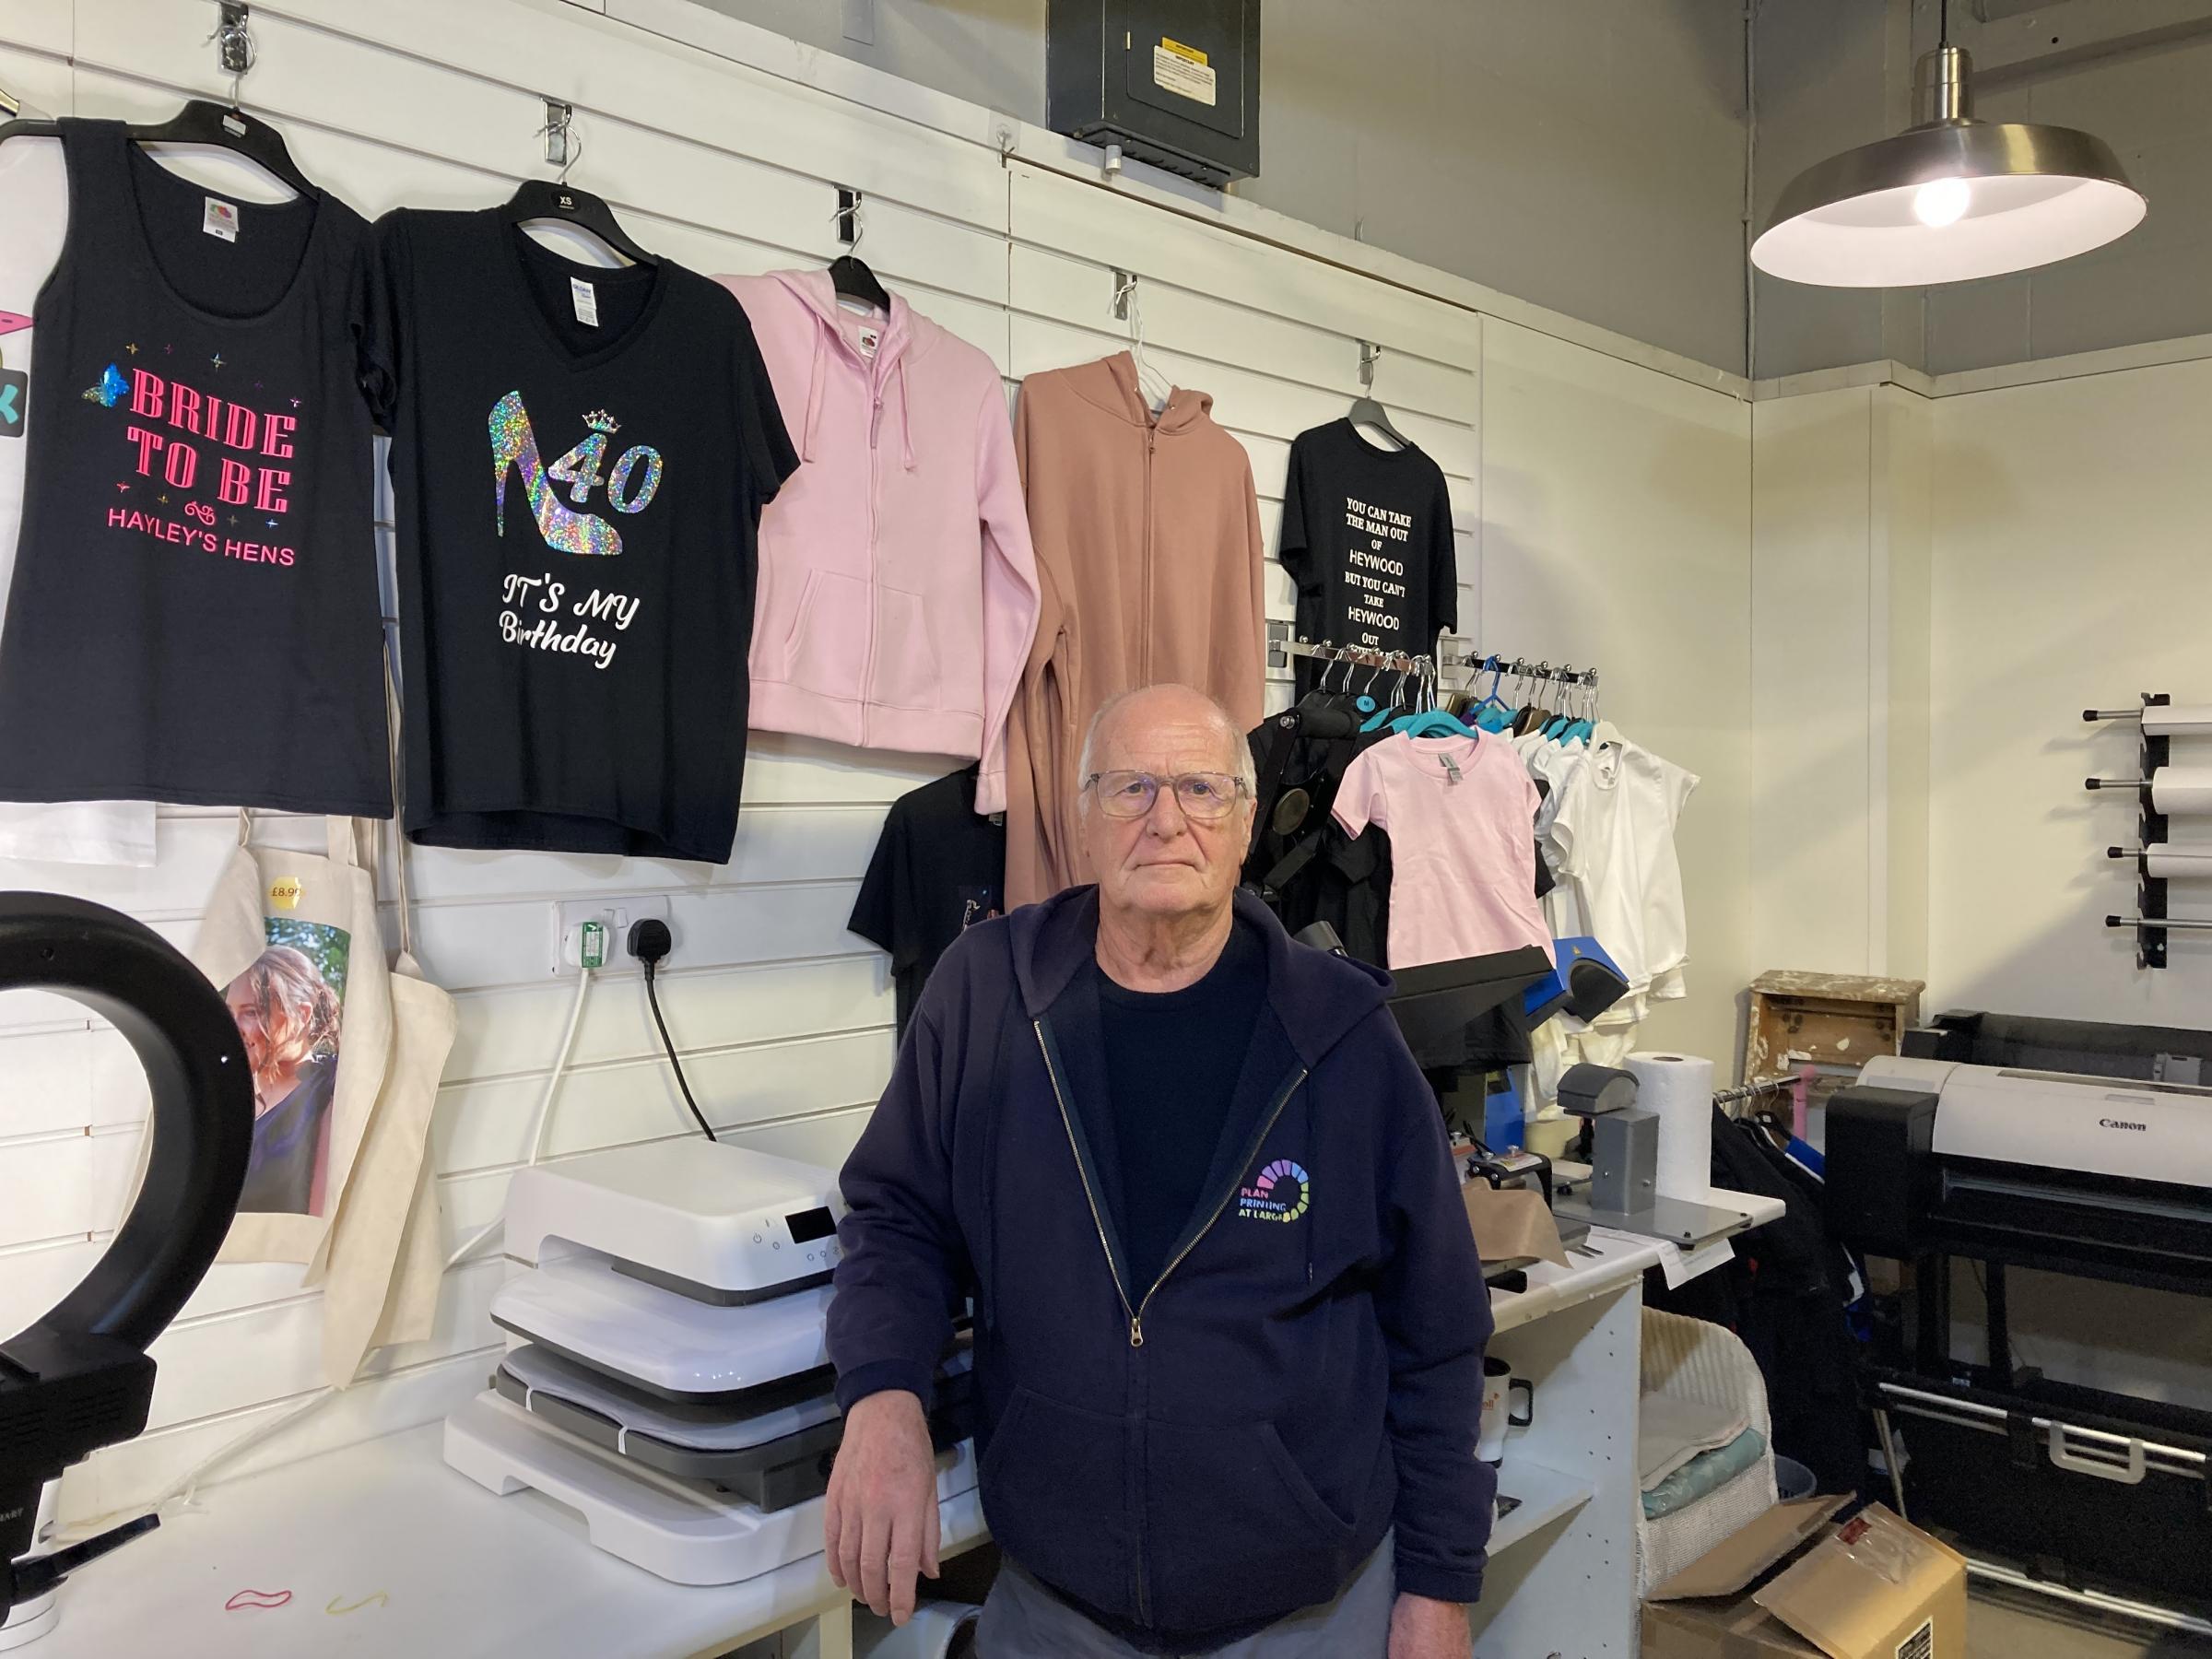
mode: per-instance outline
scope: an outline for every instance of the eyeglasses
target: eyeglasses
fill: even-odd
[[[1151,813],[1162,786],[1171,788],[1183,815],[1194,821],[1215,822],[1229,815],[1240,795],[1249,793],[1244,781],[1232,775],[1216,772],[1189,772],[1169,779],[1132,770],[1097,772],[1085,779],[1083,788],[1095,790],[1100,807],[1108,817],[1120,819],[1136,819]]]

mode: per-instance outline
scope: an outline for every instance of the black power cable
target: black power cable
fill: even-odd
[[[658,964],[670,953],[673,939],[666,924],[655,918],[643,918],[633,924],[627,939],[630,955],[641,964],[650,1007],[665,1051],[685,1101],[703,1135],[712,1141],[717,1139],[690,1091],[658,1002],[655,985]]]

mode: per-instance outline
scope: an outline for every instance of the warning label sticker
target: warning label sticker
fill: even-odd
[[[1153,50],[1154,77],[1159,88],[1211,108],[1217,104],[1218,72],[1210,66],[1206,53],[1164,37]]]

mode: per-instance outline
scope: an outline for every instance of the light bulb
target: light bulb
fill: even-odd
[[[1964,217],[1971,202],[1971,191],[1967,182],[1960,178],[1944,178],[1923,184],[1915,193],[1912,202],[1913,215],[1926,227],[1938,229],[1953,225]]]

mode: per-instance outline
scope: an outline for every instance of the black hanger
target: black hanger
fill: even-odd
[[[1383,406],[1371,396],[1363,395],[1354,400],[1346,418],[1354,427],[1368,426],[1381,431],[1398,444],[1401,449],[1414,449],[1417,445],[1395,428]]]
[[[305,199],[320,201],[323,192],[296,167],[279,130],[237,108],[210,100],[190,100],[174,117],[162,124],[129,125],[126,135],[136,145],[176,144],[220,148],[245,157]],[[62,132],[58,122],[18,118],[0,125],[0,143],[17,135],[59,137]]]
[[[533,179],[523,182],[500,211],[505,222],[517,227],[531,221],[555,221],[573,225],[594,235],[609,248],[638,265],[656,267],[661,260],[636,242],[624,231],[604,199],[568,183]]]
[[[835,291],[839,296],[862,301],[888,313],[891,309],[890,296],[868,265],[854,254],[849,253],[835,259],[828,268]]]

